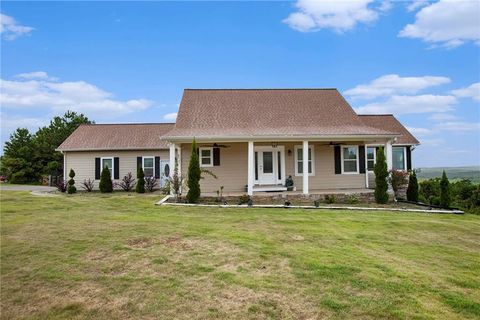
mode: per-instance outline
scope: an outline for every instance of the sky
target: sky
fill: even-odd
[[[184,88],[337,88],[358,113],[392,113],[422,142],[413,153],[413,167],[480,165],[480,18],[480,1],[443,0],[435,1],[324,1],[300,0],[289,2],[242,2],[224,1],[202,2],[3,2],[0,10],[1,54],[0,110],[2,146],[16,127],[25,127],[35,132],[37,128],[48,124],[53,116],[72,110],[83,113],[98,123],[155,122],[174,122]]]

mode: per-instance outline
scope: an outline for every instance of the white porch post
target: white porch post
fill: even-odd
[[[308,153],[309,155],[308,142],[307,140],[303,141],[303,168],[303,194],[308,195],[309,193],[309,173],[308,168],[309,160]]]
[[[177,159],[178,167],[178,176],[181,177],[181,171],[182,173],[181,166],[182,161],[181,150],[181,144],[178,144],[178,146],[176,146],[176,151],[175,155]],[[175,164],[172,165],[175,166]],[[172,169],[172,166],[171,167]]]
[[[388,140],[385,146],[387,168],[389,171],[392,170],[393,166],[393,159],[392,148],[392,144],[391,140]]]
[[[369,187],[369,179],[368,162],[368,146],[366,143],[364,147],[365,149],[365,185],[368,190]]]
[[[254,145],[253,141],[248,141],[248,176],[248,195],[252,196],[253,195],[254,175]]]
[[[171,143],[170,146],[169,156],[170,160],[170,167],[172,168],[170,171],[170,177],[173,177],[175,165],[175,160],[176,154],[175,156],[176,147],[174,143]],[[173,188],[170,188],[170,194],[173,195],[174,195],[174,193]],[[178,165],[180,169],[180,164],[178,164]]]

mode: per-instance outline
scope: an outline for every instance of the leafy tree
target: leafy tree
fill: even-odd
[[[109,169],[106,165],[105,168],[102,170],[100,182],[99,184],[99,188],[102,193],[111,193],[113,190],[113,184],[111,178],[111,174]]]
[[[413,170],[410,175],[409,180],[407,191],[407,200],[409,201],[418,202],[419,197],[419,193],[418,182],[416,175],[416,172]]]
[[[191,154],[189,165],[187,186],[188,184],[187,201],[190,203],[197,203],[201,193],[200,184],[199,182],[201,178],[201,171],[199,162],[199,158],[197,152],[197,147],[195,139],[192,141]]]
[[[380,147],[377,152],[376,157],[377,160],[374,167],[375,179],[376,184],[375,191],[375,199],[377,203],[383,204],[388,202],[389,196],[387,192],[388,190],[388,171],[384,149],[383,147]]]
[[[77,190],[74,184],[75,184],[75,180],[73,178],[75,177],[75,173],[73,169],[71,169],[69,173],[70,180],[69,178],[67,190],[68,194],[71,194],[76,193]]]
[[[138,193],[145,193],[145,175],[142,167],[140,165],[137,170],[137,176],[138,180],[135,191]]]
[[[449,186],[449,181],[445,172],[444,170],[442,176],[440,183],[440,205],[445,208],[449,208],[450,206],[451,200]]]
[[[35,182],[39,180],[40,176],[38,163],[33,159],[33,155],[35,148],[34,136],[25,128],[18,128],[14,133],[10,135],[10,139],[5,143],[4,150],[4,155],[1,162],[1,172],[6,175],[8,181],[15,183],[20,183]]]

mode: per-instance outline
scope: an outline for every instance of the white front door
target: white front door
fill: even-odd
[[[170,161],[168,160],[160,160],[160,187],[164,187],[167,180],[170,174],[170,169],[171,171],[170,165]]]
[[[284,166],[284,148],[280,146],[276,148],[264,146],[260,146],[255,148],[255,176],[256,184],[261,185],[273,185],[284,184],[285,179],[284,177],[285,173]]]

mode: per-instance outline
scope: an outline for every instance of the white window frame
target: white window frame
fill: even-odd
[[[114,161],[114,157],[101,157],[101,169],[100,173],[104,170],[103,161],[106,160],[111,160],[112,162],[112,168],[109,168],[112,179],[113,179],[114,175],[114,168],[115,164]]]
[[[393,166],[394,161],[393,160],[393,149],[397,148],[402,148],[403,150],[404,168],[405,169],[396,169],[394,170],[403,171],[407,171],[407,153],[406,151],[407,147],[403,146],[392,146],[392,169],[394,169]]]
[[[294,158],[295,172],[295,176],[303,176],[303,173],[299,173],[298,170],[298,149],[301,149],[303,152],[303,145],[295,145],[294,148]],[[311,155],[311,160],[309,160],[307,161],[311,161],[312,165],[311,164],[312,172],[307,175],[311,176],[315,176],[315,158],[314,147],[313,145],[309,145],[309,147]],[[303,159],[302,161],[302,166],[303,164]]]
[[[341,148],[341,168],[342,174],[359,174],[359,146],[357,145],[342,145]],[[344,162],[345,160],[349,161],[353,161],[353,159],[344,159],[344,152],[343,150],[348,148],[355,148],[356,150],[356,172],[345,172],[344,169]]]
[[[203,148],[199,148],[199,159],[200,167],[213,167],[213,147],[201,147]],[[202,150],[209,150],[210,152],[210,163],[208,164],[202,164]]]
[[[152,159],[153,167],[153,177],[155,177],[155,156],[142,156],[142,169],[145,173],[145,165],[144,163],[145,159],[150,159],[150,158]]]
[[[377,146],[365,146],[366,153],[366,157],[365,162],[366,160],[366,165],[367,171],[372,172],[374,172],[374,170],[368,170],[368,161],[371,161],[371,159],[368,159],[368,148],[373,148],[374,150],[374,154],[373,152],[374,157],[373,159],[374,165],[376,164],[376,160]]]

